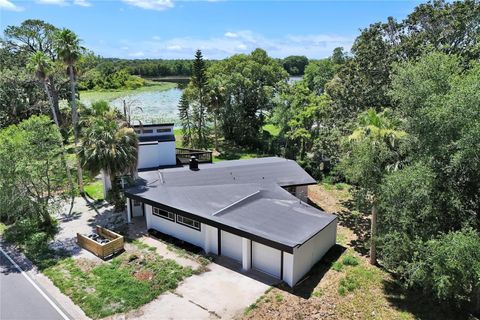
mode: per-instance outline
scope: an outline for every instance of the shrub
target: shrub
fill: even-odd
[[[359,264],[358,259],[356,257],[348,255],[344,256],[342,261],[344,265],[353,266],[355,266]]]
[[[283,301],[283,295],[279,293],[278,292],[275,296],[275,300],[280,303],[281,302]]]
[[[340,291],[346,291],[351,292],[360,287],[360,283],[356,277],[352,275],[347,275],[346,277],[340,280],[339,292],[340,294]],[[340,289],[343,288],[345,289]]]
[[[480,235],[474,230],[469,228],[464,230],[445,234],[434,240],[428,241],[421,252],[413,263],[409,266],[409,284],[412,286],[420,287],[433,292],[439,300],[451,302],[459,306],[470,303],[474,303],[477,296],[480,292]]]
[[[335,261],[332,266],[332,269],[338,272],[342,271],[343,267],[343,266],[342,262],[338,261]]]

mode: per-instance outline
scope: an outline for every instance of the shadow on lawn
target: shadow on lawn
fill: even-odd
[[[460,310],[445,303],[440,304],[434,301],[422,292],[417,290],[410,290],[403,288],[396,280],[390,279],[392,280],[384,280],[383,285],[383,291],[389,303],[399,310],[405,311],[414,315],[416,319],[431,320],[441,320],[454,319],[459,320],[476,319],[470,317],[464,310]]]
[[[299,297],[306,299],[310,298],[314,290],[325,275],[331,267],[335,261],[337,261],[346,249],[347,248],[337,244],[332,247],[318,263],[314,265],[310,271],[298,284],[291,288],[284,284],[279,285],[278,288],[282,290],[290,293]]]
[[[364,215],[360,214],[354,214],[354,204],[352,200],[342,202],[342,205],[347,209],[332,213],[338,217],[340,225],[345,227],[351,230],[356,235],[357,239],[353,240],[348,243],[354,250],[364,256],[368,254],[369,250],[368,245],[370,238],[370,218]],[[325,211],[325,210],[314,202],[310,200],[307,202],[312,206],[320,210]]]

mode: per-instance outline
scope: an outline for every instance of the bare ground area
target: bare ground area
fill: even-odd
[[[369,265],[366,254],[369,235],[369,219],[349,209],[350,195],[347,187],[342,186],[338,187],[327,185],[318,185],[309,187],[309,197],[313,204],[327,212],[336,214],[339,219],[337,234],[337,244],[312,270],[303,281],[293,288],[280,286],[274,288],[260,298],[246,310],[242,319],[465,319],[466,316],[430,301],[420,293],[414,293],[403,289],[388,272],[378,267]]]

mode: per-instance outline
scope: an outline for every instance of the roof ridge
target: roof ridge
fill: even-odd
[[[257,195],[262,191],[260,190],[258,190],[253,193],[246,196],[230,204],[225,207],[218,210],[212,214],[212,216],[216,216],[217,214],[222,213],[227,210],[236,205],[244,201]]]

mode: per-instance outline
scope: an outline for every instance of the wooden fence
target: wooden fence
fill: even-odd
[[[105,238],[111,240],[107,243],[101,244],[94,240],[88,237],[81,234],[77,233],[77,243],[82,247],[91,252],[97,256],[103,259],[110,256],[115,254],[123,250],[124,246],[124,237],[114,232],[100,226],[96,226],[96,233],[101,236]]]

